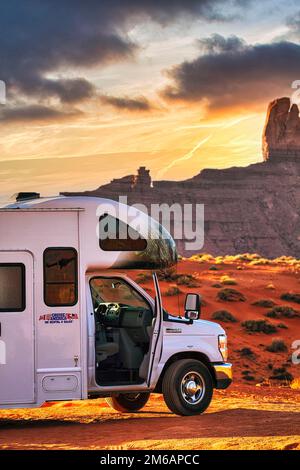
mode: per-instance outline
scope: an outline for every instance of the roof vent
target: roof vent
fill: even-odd
[[[36,199],[40,198],[40,193],[32,192],[21,192],[16,195],[16,200],[17,202],[29,200]]]

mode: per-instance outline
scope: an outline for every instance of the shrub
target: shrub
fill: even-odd
[[[230,322],[234,323],[237,322],[237,319],[229,312],[225,310],[221,310],[214,312],[212,315],[212,319],[229,323]]]
[[[186,275],[179,275],[177,279],[176,280],[179,286],[180,285],[184,285],[190,287],[198,287],[199,285],[196,278],[193,276],[189,274],[184,274]]]
[[[284,374],[286,372],[286,368],[284,367],[280,367],[278,368],[274,368],[273,370],[273,374],[275,375],[280,374]]]
[[[234,289],[226,288],[224,288],[218,292],[217,296],[219,300],[228,301],[246,301],[246,299],[244,295],[240,292]]]
[[[212,283],[212,287],[216,288],[220,288],[223,286],[221,284],[217,283],[213,284]]]
[[[276,304],[272,300],[268,299],[261,299],[252,303],[253,306],[256,306],[264,308],[271,308],[275,306]]]
[[[137,284],[138,283],[145,283],[150,280],[152,279],[152,275],[148,273],[139,273],[136,279]]]
[[[288,327],[283,323],[279,323],[278,325],[277,323],[277,328],[284,329],[288,329]]]
[[[300,293],[283,293],[280,298],[283,300],[293,302],[300,304]]]
[[[298,312],[291,307],[287,306],[277,306],[265,314],[267,317],[272,318],[282,318],[282,317],[286,318],[290,318],[299,317]]]
[[[265,334],[271,334],[276,332],[278,328],[274,325],[264,320],[248,320],[244,322],[243,321],[242,326],[249,332],[261,332]]]
[[[270,379],[277,380],[282,380],[290,382],[292,382],[294,378],[292,374],[287,371],[286,372],[279,374],[275,374],[270,377]]]
[[[181,293],[181,291],[178,287],[174,286],[171,286],[165,293],[166,296],[173,296],[177,295]]]
[[[253,357],[254,355],[253,350],[252,352],[251,348],[245,347],[240,350],[240,355],[243,357]]]
[[[243,378],[244,380],[249,381],[254,381],[255,379],[255,377],[251,375],[244,375]]]
[[[198,287],[199,285],[198,281],[196,277],[190,274],[178,274],[178,273],[174,271],[174,267],[169,269],[161,270],[157,273],[159,280],[167,281],[171,282],[175,282],[179,285],[185,285],[189,287]]]
[[[222,276],[220,280],[223,285],[235,285],[238,283],[235,280],[226,275]]]
[[[285,352],[287,351],[287,347],[284,341],[280,339],[274,339],[270,345],[266,347],[266,349],[267,351],[275,353],[280,352]]]
[[[220,268],[218,268],[214,265],[213,265],[209,267],[209,270],[214,271],[216,271]]]

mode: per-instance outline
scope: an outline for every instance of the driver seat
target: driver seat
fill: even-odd
[[[118,343],[114,342],[108,342],[106,336],[105,330],[101,327],[97,333],[96,348],[96,358],[97,362],[105,361],[108,357],[113,355],[119,352],[119,347]]]

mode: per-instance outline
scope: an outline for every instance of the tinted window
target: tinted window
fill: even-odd
[[[0,264],[0,312],[20,312],[25,310],[25,266],[22,264]]]
[[[104,251],[144,251],[147,247],[147,241],[134,229],[122,221],[107,214],[105,214],[99,218],[99,242],[100,248]]]
[[[48,248],[44,253],[44,300],[46,305],[51,306],[71,306],[76,304],[78,295],[77,266],[77,253],[75,249],[71,248]]]

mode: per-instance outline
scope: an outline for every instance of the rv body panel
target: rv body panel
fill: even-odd
[[[7,361],[5,365],[0,364],[0,403],[5,405],[3,385],[6,381],[6,376],[12,374],[16,377],[16,382],[10,386],[10,403],[34,403],[38,405],[48,400],[71,399],[82,398],[84,393],[82,376],[85,366],[81,356],[81,351],[86,349],[86,338],[80,334],[86,323],[85,310],[81,310],[81,287],[80,276],[78,276],[78,298],[76,305],[67,307],[53,307],[45,304],[44,295],[44,267],[43,256],[46,249],[50,247],[71,247],[79,253],[79,210],[8,210],[0,212],[1,229],[0,238],[0,250],[10,251],[15,263],[25,263],[26,301],[26,312],[14,313],[0,313],[3,335],[5,330],[6,334]],[[14,397],[14,393],[19,394],[21,389],[26,390],[26,386],[35,390],[35,394],[27,392],[24,400],[20,397]],[[24,352],[21,346],[25,340],[23,336],[26,330],[27,338],[31,330],[32,335],[28,341],[27,348]],[[12,344],[19,345],[17,357],[12,356]],[[17,376],[23,377],[24,383],[22,387],[18,386]],[[10,322],[9,332],[6,329],[4,323]],[[28,352],[35,351],[35,360],[33,363],[33,354]],[[71,322],[63,319],[68,317],[73,318]],[[2,252],[0,260],[7,255]],[[20,365],[26,360],[26,367]],[[27,369],[31,368],[30,377]],[[15,317],[16,325],[12,325]],[[27,259],[26,264],[23,257]]]
[[[33,285],[33,258],[31,252],[19,251],[0,251],[0,289],[4,289],[7,291],[2,293],[8,299],[10,292],[14,287],[11,282],[16,282],[15,291],[16,297],[22,296],[21,302],[16,298],[14,303],[10,302],[10,311],[4,312],[0,310],[0,327],[1,331],[0,336],[1,351],[0,360],[0,403],[5,405],[14,404],[29,404],[34,403],[35,399],[34,374],[35,367],[34,334],[34,308]],[[4,280],[4,276],[11,281],[9,286]]]

